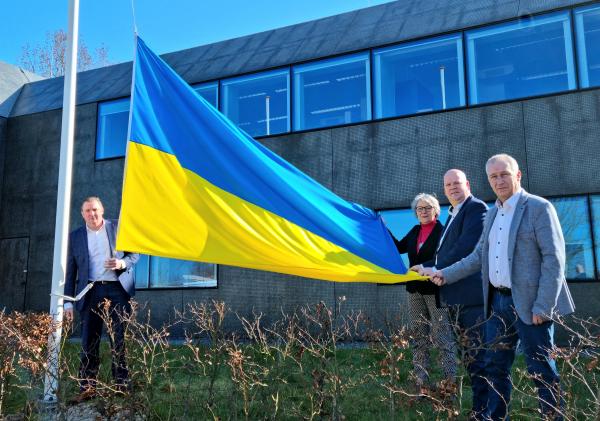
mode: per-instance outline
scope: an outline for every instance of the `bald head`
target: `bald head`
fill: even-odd
[[[454,207],[463,202],[470,194],[470,185],[465,173],[458,169],[449,169],[444,176],[444,191],[446,196],[453,207]]]

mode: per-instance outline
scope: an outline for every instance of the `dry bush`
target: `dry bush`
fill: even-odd
[[[93,403],[103,419],[347,419],[362,414],[376,418],[399,419],[453,419],[466,416],[468,403],[461,391],[442,384],[428,396],[421,396],[416,390],[410,372],[412,358],[408,330],[400,325],[381,330],[367,329],[368,321],[359,313],[343,314],[343,296],[332,309],[322,303],[303,307],[269,324],[260,313],[244,318],[231,313],[223,302],[216,301],[191,305],[172,323],[157,328],[152,325],[150,311],[134,305],[131,313],[121,315],[126,326],[126,353],[132,388],[124,390],[116,387],[105,369],[98,380],[99,397]],[[52,327],[50,316],[42,314],[0,313],[0,415],[6,412],[4,402],[11,393],[27,391],[21,410],[28,417],[36,409],[33,403],[40,393],[47,362],[47,339]],[[570,338],[569,346],[552,350],[560,368],[565,406],[557,409],[565,420],[600,420],[600,326],[597,320],[570,319],[556,322]],[[512,416],[516,419],[540,419],[536,395],[530,376],[520,358],[513,370]],[[61,397],[65,398],[77,379],[72,353],[61,352],[59,385]],[[172,346],[169,333],[174,323],[185,323],[189,326],[183,346]],[[103,308],[108,337],[112,335],[111,319],[107,307]],[[226,319],[239,323],[237,332],[226,331]],[[67,417],[66,407],[60,406],[61,417]],[[439,377],[434,363],[432,377]],[[364,393],[368,396],[367,401],[358,402]]]
[[[0,416],[4,414],[4,403],[8,395],[19,390],[25,393],[26,398],[24,402],[23,413],[29,414],[34,410],[35,402],[41,392],[41,385],[47,371],[48,357],[48,338],[50,333],[54,331],[52,319],[48,314],[38,313],[26,313],[14,312],[7,314],[2,311],[0,315]]]

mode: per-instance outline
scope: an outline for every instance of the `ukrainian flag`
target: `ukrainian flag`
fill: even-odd
[[[381,218],[370,209],[343,200],[246,134],[200,96],[138,37],[133,81],[129,132],[117,249],[152,255],[229,265],[332,281],[348,281],[394,283],[421,278],[413,272],[408,273]]]

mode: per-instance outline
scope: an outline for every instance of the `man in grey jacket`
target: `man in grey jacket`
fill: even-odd
[[[565,261],[565,246],[562,231],[554,208],[546,199],[526,193],[520,186],[521,174],[517,162],[510,155],[500,154],[491,157],[486,164],[486,172],[491,186],[497,196],[496,206],[487,212],[483,233],[475,250],[468,256],[458,262],[435,273],[432,280],[438,285],[451,284],[479,270],[482,275],[485,314],[489,317],[485,330],[485,341],[489,348],[486,354],[486,375],[489,383],[488,400],[488,417],[493,420],[507,419],[511,390],[510,372],[514,358],[517,341],[521,341],[528,369],[538,389],[540,409],[546,418],[560,419],[561,403],[558,372],[551,352],[553,345],[553,320],[559,315],[565,315],[574,311],[574,305],[564,277]]]

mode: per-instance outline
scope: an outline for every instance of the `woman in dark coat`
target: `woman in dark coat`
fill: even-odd
[[[439,356],[442,370],[448,382],[454,383],[457,370],[457,366],[454,341],[449,320],[448,308],[438,308],[436,302],[437,286],[428,281],[412,281],[406,283],[406,288],[409,295],[409,327],[412,333],[413,361],[413,372],[420,395],[429,393],[430,348],[436,347],[439,351]],[[437,219],[440,213],[439,201],[432,195],[420,193],[414,199],[411,206],[419,222],[400,241],[394,239],[399,253],[407,253],[409,261],[411,267],[420,263],[434,259],[436,249],[443,231],[443,226]]]

